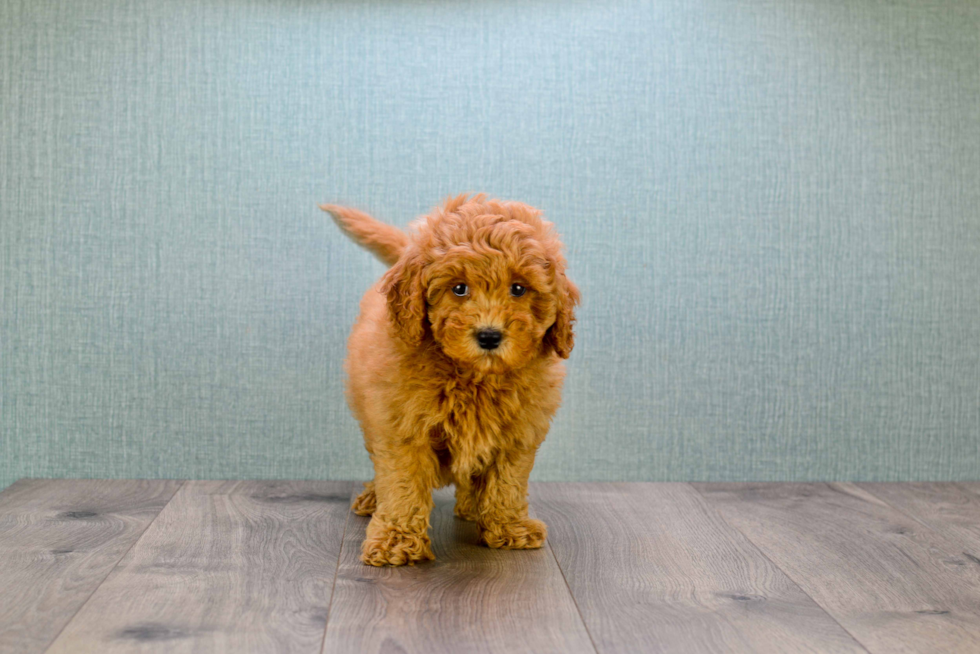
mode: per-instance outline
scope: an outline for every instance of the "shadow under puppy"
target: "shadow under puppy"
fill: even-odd
[[[372,515],[362,550],[362,562],[372,565],[403,565],[434,558],[428,534],[433,489],[455,484],[456,516],[478,522],[480,541],[493,548],[521,549],[542,547],[547,531],[544,523],[528,517],[527,484],[537,450],[558,407],[565,370],[561,361],[573,348],[573,310],[580,292],[567,277],[559,237],[538,210],[520,203],[491,200],[482,195],[456,197],[415,222],[409,234],[353,209],[322,204],[347,234],[391,267],[364,296],[347,346],[348,401],[361,426],[376,475],[352,506],[358,515]]]

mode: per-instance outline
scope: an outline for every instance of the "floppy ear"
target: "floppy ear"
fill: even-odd
[[[380,291],[386,295],[389,319],[395,333],[408,344],[417,348],[425,336],[428,326],[424,285],[422,279],[422,259],[414,250],[408,250],[382,278]]]
[[[545,345],[550,347],[562,358],[568,359],[574,345],[573,324],[575,320],[574,307],[579,303],[580,294],[576,286],[565,276],[564,272],[559,272],[556,279],[557,311],[555,323],[549,328],[545,335],[544,340]]]

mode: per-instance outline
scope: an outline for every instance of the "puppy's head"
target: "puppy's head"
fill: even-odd
[[[430,338],[445,354],[459,365],[486,373],[500,373],[522,367],[536,357],[554,354],[567,359],[573,347],[574,306],[579,302],[579,291],[565,275],[566,265],[558,238],[550,223],[541,219],[541,212],[521,203],[486,200],[482,194],[471,198],[459,196],[417,223],[415,240],[382,280],[382,291],[386,293],[390,320],[397,335],[415,348]]]

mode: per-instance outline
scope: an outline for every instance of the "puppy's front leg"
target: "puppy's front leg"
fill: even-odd
[[[481,478],[478,487],[478,521],[481,541],[491,548],[516,549],[534,549],[542,546],[548,532],[543,522],[528,517],[527,487],[529,475],[534,463],[535,449],[502,452]]]
[[[435,559],[428,534],[432,506],[432,489],[436,484],[438,461],[430,447],[409,443],[375,451],[375,474],[374,485],[377,498],[377,507],[367,528],[366,537],[362,546],[362,562],[376,566],[413,564],[418,561]]]

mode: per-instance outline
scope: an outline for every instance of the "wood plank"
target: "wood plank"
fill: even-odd
[[[690,485],[671,483],[533,484],[531,494],[539,515],[549,526],[550,542],[599,652],[865,652],[863,648],[744,537],[725,522]]]
[[[176,492],[181,482],[162,480],[19,480],[0,494],[0,652],[42,652],[105,578]]]
[[[953,483],[861,483],[856,485],[936,531],[957,542],[961,552],[961,565],[980,565],[980,494],[971,491],[969,486]]]
[[[963,565],[962,550],[954,541],[930,529],[852,483],[831,484],[694,484],[697,489],[736,526],[871,652],[980,652],[980,565]]]
[[[478,546],[476,525],[453,517],[452,491],[436,491],[431,533],[436,560],[410,567],[378,568],[363,565],[358,558],[368,519],[352,515],[346,535],[324,647],[327,653],[365,652],[595,652],[550,550],[504,551]]]
[[[54,653],[175,652],[319,652],[347,515],[351,482],[247,482],[189,482],[185,485],[47,651]]]

